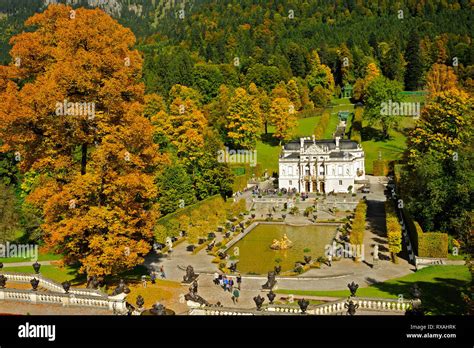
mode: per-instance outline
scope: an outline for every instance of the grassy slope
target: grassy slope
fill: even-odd
[[[267,169],[270,175],[273,172],[278,172],[278,156],[279,156],[281,147],[279,146],[277,141],[270,140],[268,141],[258,141],[256,146],[257,154],[257,162],[261,165],[263,170]],[[314,133],[314,129],[321,116],[319,115],[303,118],[298,119],[298,125],[296,129],[296,137],[303,137],[310,136]],[[274,131],[274,127],[269,125],[268,129],[269,137]]]
[[[451,314],[462,313],[465,307],[461,297],[461,293],[471,280],[471,276],[466,266],[434,266],[425,268],[409,275],[373,285],[365,288],[359,288],[356,296],[365,297],[396,298],[401,294],[405,298],[411,298],[411,287],[416,283],[421,288],[423,305],[427,308],[434,314]],[[346,297],[350,295],[349,290],[323,291],[277,290],[278,293],[298,295],[317,296]]]
[[[373,174],[373,161],[379,158],[379,150],[381,153],[382,159],[390,161],[393,160],[402,159],[401,158],[406,147],[406,137],[405,135],[408,129],[413,127],[415,121],[411,118],[405,117],[401,117],[398,129],[389,131],[390,139],[386,140],[379,140],[378,136],[381,129],[381,127],[370,127],[366,121],[363,122],[364,129],[362,131],[362,146],[365,152],[365,166],[367,174]]]
[[[38,259],[38,261],[45,261],[58,260],[62,259],[62,255],[56,254],[47,253],[43,253],[39,252]],[[23,262],[29,262],[31,261],[33,263],[30,258],[13,257],[10,257],[6,258],[0,258],[0,262],[4,263]]]
[[[75,268],[67,267],[61,267],[49,265],[45,265],[40,267],[40,274],[47,278],[48,278],[60,283],[70,279],[71,281],[75,279],[77,274]],[[12,272],[27,273],[31,274],[35,272],[31,266],[22,266],[20,267],[9,267],[2,269],[6,272]],[[8,281],[7,286],[8,288]]]

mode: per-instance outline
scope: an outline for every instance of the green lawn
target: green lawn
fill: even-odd
[[[401,159],[406,148],[406,135],[409,130],[414,127],[415,121],[413,118],[407,117],[400,117],[398,128],[389,131],[390,138],[388,139],[381,140],[381,127],[377,126],[369,126],[368,122],[364,120],[363,122],[362,139],[362,146],[365,152],[365,168],[367,174],[373,174],[373,161],[379,158],[379,151],[381,154],[381,159],[389,161]]]
[[[321,115],[317,115],[319,116],[315,116],[304,118],[299,119],[296,133],[298,138],[301,137],[305,137],[309,136],[310,137],[314,134],[314,130],[321,117]]]
[[[275,127],[270,125],[268,128],[268,134],[261,137],[265,139],[265,141],[259,140],[256,145],[257,155],[257,161],[261,166],[263,170],[267,169],[270,175],[274,172],[278,172],[278,159],[281,148],[278,143],[278,141],[272,138]],[[314,133],[314,129],[321,116],[320,114],[309,117],[298,119],[298,125],[296,131],[297,137],[311,137]]]
[[[69,280],[75,286],[86,283],[86,278],[84,274],[78,274],[78,268],[70,266],[62,267],[51,265],[45,265],[40,267],[40,274],[45,277],[60,283]],[[128,283],[135,283],[140,281],[142,275],[148,275],[149,273],[146,267],[140,265],[130,270],[114,276],[108,276],[104,279],[109,286],[109,288],[114,285],[111,284],[118,284],[119,280],[123,279]],[[3,272],[16,272],[33,274],[34,272],[32,266],[23,266],[19,267],[4,267]],[[8,281],[7,286],[8,288]]]
[[[267,143],[263,143],[262,141],[258,141],[256,146],[257,154],[257,162],[261,165],[262,171],[267,170],[270,176],[274,172],[278,172],[278,159],[280,152],[281,147],[277,146],[273,146]]]
[[[397,128],[390,131],[390,139],[386,140],[381,140],[381,128],[378,126],[369,126],[367,121],[363,121],[362,139],[362,143],[365,153],[365,168],[367,174],[373,174],[373,161],[379,158],[379,151],[383,159],[388,161],[401,159],[406,146],[406,134],[408,130],[414,126],[414,119],[407,117],[401,117]],[[271,138],[274,131],[274,127],[270,125],[268,128],[268,136],[263,135],[263,141],[258,141],[256,146],[257,152],[257,160],[261,165],[263,169],[267,169],[269,173],[278,172],[278,156],[280,152],[280,147],[275,139]],[[334,99],[332,102],[332,107],[326,109],[331,115],[328,127],[324,130],[323,138],[330,139],[335,131],[339,121],[337,115],[338,111],[354,111],[354,105],[344,105],[350,103],[348,99]],[[296,133],[298,137],[302,137],[311,136],[321,116],[320,111],[316,111],[314,116],[299,119]],[[348,122],[346,130],[350,131],[351,122],[351,118]],[[421,99],[418,97],[412,97],[414,98]]]
[[[434,314],[459,314],[464,312],[465,308],[465,304],[461,297],[461,293],[471,280],[471,276],[467,267],[462,265],[454,265],[450,266],[434,266],[428,267],[406,276],[375,284],[368,287],[358,289],[357,296],[364,297],[398,298],[400,294],[405,298],[411,298],[411,287],[416,283],[420,288],[422,294],[421,298],[424,306]],[[286,294],[314,296],[343,297],[350,296],[350,291],[348,290],[325,291],[276,290],[277,293]]]
[[[339,118],[338,117],[337,112],[335,113],[331,113],[328,126],[324,131],[323,136],[324,139],[331,139],[333,138],[333,134],[336,130],[336,128],[339,122]]]
[[[38,261],[45,261],[60,260],[62,257],[62,255],[49,253],[43,253],[39,252],[38,259]],[[12,257],[8,257],[10,258],[0,258],[0,262],[4,263],[29,262],[31,261],[33,263],[30,258]]]
[[[382,159],[389,161],[396,160],[401,158],[406,147],[406,139],[404,135],[396,131],[390,131],[390,139],[386,140],[363,140],[362,144],[365,154],[365,170],[367,174],[373,174],[373,161],[378,159],[380,154]]]
[[[50,265],[41,266],[40,271],[41,275],[45,277],[53,280],[60,283],[68,280],[72,281],[77,279],[77,269],[70,267],[61,267]],[[20,267],[5,267],[3,270],[6,272],[33,273],[35,272],[31,266],[22,266]],[[7,285],[8,288],[8,282]]]

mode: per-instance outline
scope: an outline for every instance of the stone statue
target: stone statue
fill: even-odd
[[[355,303],[351,300],[347,303],[345,303],[345,308],[348,308],[347,313],[347,315],[351,315],[351,316],[355,315],[356,311],[356,310],[359,306],[359,304],[353,304]]]
[[[257,310],[261,310],[261,308],[265,300],[261,295],[260,297],[260,294],[253,298],[253,299],[257,307]]]
[[[3,288],[1,289],[5,288],[7,279],[7,277],[5,277],[2,273],[0,276],[0,288]]]
[[[143,297],[140,295],[138,295],[136,299],[136,304],[138,308],[142,308],[145,302]]]
[[[302,312],[302,314],[305,314],[308,306],[309,306],[309,301],[308,301],[303,298],[298,300],[298,304]]]
[[[373,257],[374,261],[377,260],[379,260],[379,248],[378,244],[375,244],[373,252]]]
[[[150,309],[150,313],[154,315],[167,315],[165,306],[157,302],[152,307],[152,309]]]
[[[274,271],[269,271],[267,277],[267,281],[263,286],[262,284],[262,289],[272,290],[274,286],[275,286],[277,282],[276,279],[276,275]]]
[[[85,286],[89,289],[97,289],[99,287],[99,283],[100,283],[97,277],[97,276],[93,275],[95,276],[89,276],[87,280],[87,285]]]
[[[197,294],[197,290],[196,288],[196,292],[193,292],[194,288],[190,287],[190,292],[184,296],[185,300],[188,301],[196,302],[197,303],[204,306],[210,306],[210,303],[208,302],[203,298],[199,295]]]
[[[353,280],[353,282],[347,285],[351,293],[351,295],[349,296],[354,297],[356,294],[356,292],[359,286],[360,285],[356,284]]]
[[[198,291],[198,282],[195,280],[194,280],[191,287],[191,292],[193,293],[197,293]]]
[[[191,283],[194,281],[198,278],[198,275],[194,273],[194,270],[192,266],[190,265],[188,265],[186,269],[186,274],[187,275],[183,276],[183,282],[186,283]]]
[[[116,296],[122,293],[128,294],[129,292],[130,294],[130,290],[125,283],[123,279],[120,279],[119,284],[115,289],[112,294],[112,296]]]
[[[237,262],[232,262],[230,266],[229,265],[229,269],[230,271],[235,273],[237,269]]]
[[[283,237],[281,240],[274,239],[270,247],[271,249],[276,250],[284,250],[288,249],[292,247],[292,243],[289,239],[285,233]]]

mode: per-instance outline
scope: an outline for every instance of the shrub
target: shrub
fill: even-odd
[[[366,217],[367,205],[365,201],[361,200],[356,207],[354,219],[352,225],[352,230],[350,236],[350,240],[351,244],[358,245],[362,245],[363,243],[365,229]]]
[[[396,264],[397,260],[396,254],[400,252],[402,248],[401,244],[402,240],[402,230],[395,210],[390,201],[385,201],[386,220],[386,224],[388,243],[388,248],[392,255],[392,259]]]
[[[324,133],[329,124],[330,117],[330,113],[328,112],[324,112],[315,129],[314,135],[315,133],[315,138],[319,140],[324,138],[323,137]]]
[[[292,207],[290,210],[290,214],[295,215],[299,214],[299,208],[296,206]]]
[[[387,165],[387,161],[383,160],[374,160],[373,163],[373,175],[376,176],[384,176],[388,175],[389,169]]]
[[[418,252],[420,257],[446,258],[448,255],[448,236],[446,233],[436,232],[427,232],[419,235],[418,238]]]

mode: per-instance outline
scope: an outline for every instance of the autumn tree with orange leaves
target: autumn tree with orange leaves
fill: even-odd
[[[50,249],[63,254],[67,263],[81,263],[80,272],[95,275],[114,274],[131,268],[143,262],[143,256],[149,252],[158,211],[154,202],[157,195],[153,171],[157,164],[165,162],[166,158],[160,156],[153,142],[153,128],[143,111],[144,86],[141,81],[142,58],[134,48],[135,38],[131,31],[123,27],[101,10],[76,9],[62,5],[51,5],[45,11],[28,19],[26,24],[31,30],[11,38],[12,65],[0,67],[0,138],[4,141],[0,151],[10,151],[20,154],[19,168],[24,172],[33,171],[39,174],[38,183],[28,195],[27,202],[41,209],[43,216],[43,239]]]

